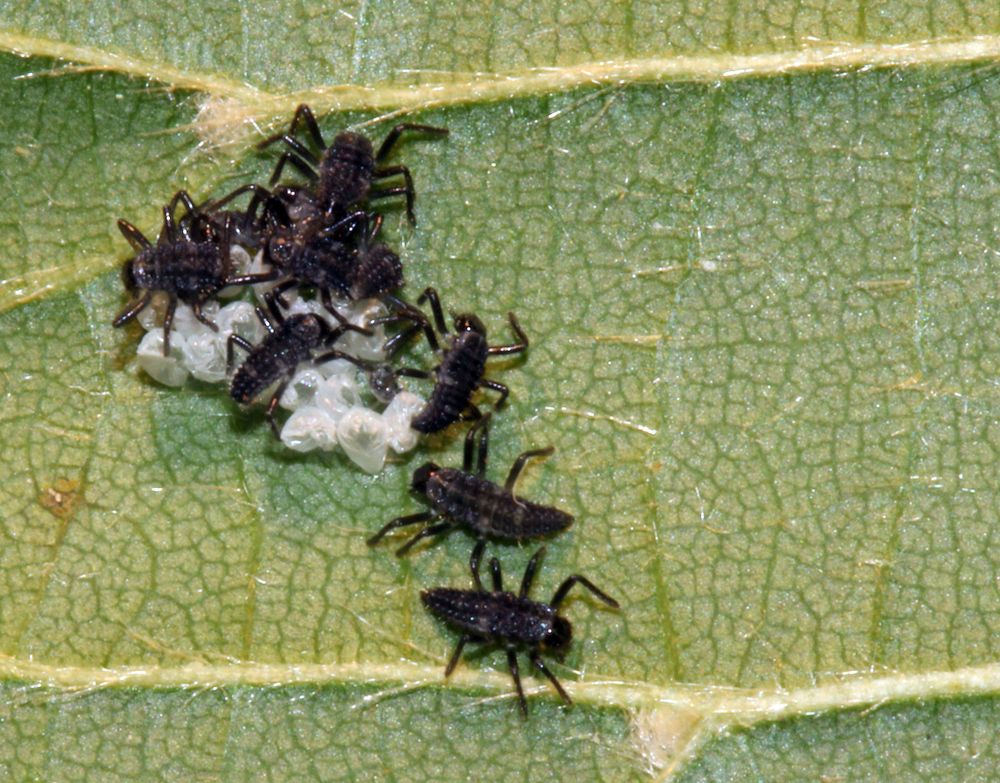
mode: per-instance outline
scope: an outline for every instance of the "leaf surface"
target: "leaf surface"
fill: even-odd
[[[0,393],[0,510],[0,674],[3,678],[0,765],[11,779],[462,779],[477,768],[502,781],[538,777],[627,780],[648,774],[694,780],[840,777],[966,779],[991,768],[1000,646],[996,535],[998,502],[997,110],[1000,80],[988,66],[952,64],[897,70],[805,72],[708,84],[680,82],[576,86],[571,78],[484,100],[470,74],[584,74],[589,64],[695,55],[718,69],[726,56],[783,55],[814,38],[919,48],[947,36],[990,43],[1000,23],[991,4],[896,15],[894,26],[843,2],[812,23],[805,8],[735,4],[700,15],[690,7],[495,7],[489,20],[458,7],[381,3],[319,11],[216,6],[200,15],[164,4],[124,21],[97,6],[85,19],[51,3],[2,12],[9,48],[49,55],[101,54],[88,64],[126,73],[51,73],[53,59],[0,56],[0,194]],[[417,179],[417,229],[390,210],[386,230],[404,258],[411,293],[433,283],[451,308],[479,312],[494,342],[506,341],[505,313],[515,310],[533,341],[529,358],[491,371],[513,391],[491,439],[491,475],[499,479],[521,450],[554,444],[556,455],[524,472],[522,494],[576,514],[573,530],[550,542],[535,593],[546,598],[567,573],[585,573],[623,603],[616,614],[581,596],[566,605],[576,644],[556,670],[578,703],[563,711],[543,679],[530,677],[532,720],[517,720],[502,653],[471,654],[447,684],[441,675],[455,637],[421,609],[419,588],[466,584],[470,540],[459,533],[402,561],[363,540],[390,517],[420,508],[406,488],[416,464],[460,461],[461,434],[435,439],[376,478],[362,475],[340,456],[294,455],[274,443],[259,412],[239,413],[218,387],[159,388],[134,367],[135,331],[109,327],[123,299],[116,269],[128,253],[114,226],[120,216],[155,235],[159,208],[179,186],[203,196],[267,177],[275,156],[254,154],[247,141],[211,151],[202,144],[205,98],[242,101],[245,117],[285,121],[300,94],[348,85],[373,106],[392,102],[390,89],[448,81],[448,103],[413,116],[452,128],[448,140],[408,140],[397,152]],[[512,585],[534,548],[496,547]],[[373,115],[343,112],[323,121],[325,134]],[[140,73],[205,93],[168,91],[125,74]]]

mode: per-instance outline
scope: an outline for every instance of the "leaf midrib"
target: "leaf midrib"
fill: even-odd
[[[812,41],[809,45],[773,52],[701,54],[585,62],[564,66],[538,67],[498,73],[467,73],[423,70],[401,71],[430,78],[418,84],[386,83],[373,85],[343,84],[320,85],[283,94],[258,89],[251,84],[216,74],[189,71],[129,54],[0,30],[0,50],[26,56],[42,56],[78,64],[35,74],[35,77],[96,70],[117,72],[160,82],[173,88],[198,92],[225,101],[225,106],[208,104],[194,127],[204,133],[221,123],[226,125],[283,120],[295,105],[308,101],[317,112],[379,110],[407,112],[433,107],[511,99],[565,91],[587,86],[604,85],[622,86],[630,83],[707,82],[802,72],[875,67],[909,67],[1000,60],[1000,35],[983,35],[878,43]]]
[[[746,726],[820,712],[923,699],[1000,694],[1000,662],[951,670],[881,675],[860,672],[830,683],[791,690],[747,688],[693,684],[659,685],[591,674],[586,681],[562,681],[574,702],[630,710],[667,706],[727,725]],[[60,666],[6,656],[0,657],[0,680],[23,682],[55,691],[85,692],[110,688],[143,688],[157,690],[222,688],[239,686],[272,688],[301,686],[403,684],[405,691],[446,686],[443,674],[444,659],[435,664],[358,662],[354,663],[267,663],[231,660],[215,663],[196,660],[177,666],[144,665],[109,667]],[[505,694],[512,691],[509,675],[503,671],[481,671],[462,665],[447,680],[447,686]],[[528,694],[549,693],[547,682],[525,683]]]

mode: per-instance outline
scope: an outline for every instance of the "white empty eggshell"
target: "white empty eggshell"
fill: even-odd
[[[370,321],[375,318],[387,315],[388,311],[383,303],[378,298],[369,298],[348,303],[343,313],[353,325],[367,327]]]
[[[386,427],[387,443],[394,452],[401,454],[411,450],[416,446],[420,434],[411,427],[412,418],[425,406],[425,401],[417,395],[407,391],[400,391],[390,402],[382,414]]]
[[[353,375],[337,374],[325,379],[317,388],[314,400],[314,404],[329,415],[336,419],[340,419],[352,409],[361,406],[361,400],[356,381]]]
[[[286,311],[289,315],[306,314],[311,314],[318,315],[329,323],[333,323],[334,319],[330,315],[324,306],[318,301],[312,299],[308,300],[297,298],[285,297],[290,300]]]
[[[146,331],[162,328],[168,300],[165,294],[158,292],[153,297],[150,305],[143,309],[136,318]],[[195,318],[192,308],[183,302],[178,302],[175,311],[172,327],[172,331],[177,331],[183,333],[191,333],[202,330],[211,331],[209,328]],[[202,313],[209,320],[214,322],[220,309],[217,301],[208,301],[202,307]]]
[[[263,338],[265,330],[256,314],[254,306],[245,301],[238,301],[227,304],[220,310],[216,320],[223,343],[234,333],[254,344],[260,342]]]
[[[280,433],[281,440],[290,449],[301,452],[306,452],[318,449],[329,451],[335,449],[338,443],[336,422],[321,410],[310,404],[296,410],[287,420]]]
[[[306,367],[296,371],[281,397],[279,404],[287,410],[294,410],[312,401],[318,388],[323,382],[323,376],[315,369],[311,367]]]
[[[330,378],[336,376],[349,376],[353,378],[357,372],[357,367],[350,362],[342,359],[332,359],[316,367],[325,378]]]
[[[196,319],[192,307],[179,302],[175,314],[173,328],[184,333],[194,333],[204,331],[213,331],[203,323]],[[219,303],[213,300],[205,303],[201,308],[203,316],[214,323],[220,309]]]
[[[383,345],[386,339],[384,325],[371,326],[371,320],[387,314],[387,310],[379,300],[373,298],[349,303],[340,311],[352,324],[372,330],[373,334],[368,336],[358,332],[349,332],[339,339],[335,347],[360,359],[370,361],[379,361],[384,358]]]
[[[378,473],[383,467],[388,447],[385,425],[380,414],[364,407],[354,407],[337,423],[337,437],[342,449],[352,461],[365,471],[371,473]]]
[[[245,249],[237,245],[230,246],[230,262],[232,266],[233,274],[238,275],[248,274],[253,260]],[[219,291],[218,296],[222,298],[232,298],[241,294],[244,288],[243,286],[229,286]]]
[[[238,245],[231,245],[230,250],[230,260],[236,273],[241,275],[248,273],[250,266],[254,262],[254,258],[242,247]]]
[[[170,352],[168,356],[163,356],[163,335],[161,329],[148,332],[140,342],[137,351],[137,360],[140,367],[153,379],[165,385],[174,387],[183,385],[187,379],[189,372],[183,365],[184,352],[186,347],[186,339],[180,334],[171,334]]]
[[[217,334],[207,329],[203,332],[195,333],[186,337],[184,348],[184,364],[194,377],[200,380],[213,383],[225,380],[226,376],[226,360]]]
[[[364,361],[380,362],[384,357],[383,347],[385,340],[385,330],[383,325],[372,327],[373,335],[367,336],[358,332],[351,331],[344,334],[335,344],[335,348]]]
[[[263,258],[264,254],[262,249],[256,253],[246,270],[246,274],[258,274],[272,271],[270,267],[264,264]],[[258,302],[263,306],[265,304],[264,295],[272,290],[279,282],[280,278],[273,281],[259,283],[252,286],[253,293]],[[296,289],[290,289],[283,295],[286,297],[293,297],[297,295]]]
[[[155,292],[152,296],[149,304],[138,313],[135,320],[147,331],[152,331],[156,329],[162,329],[163,318],[168,300],[167,295],[163,292]],[[179,304],[178,309],[187,305]]]

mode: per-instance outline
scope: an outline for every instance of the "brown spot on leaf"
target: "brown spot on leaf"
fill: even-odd
[[[62,520],[66,520],[73,516],[83,499],[79,481],[65,478],[59,478],[50,486],[43,488],[39,497],[40,504],[58,518]]]

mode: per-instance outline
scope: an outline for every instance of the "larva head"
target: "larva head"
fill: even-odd
[[[461,313],[454,316],[454,327],[457,332],[476,332],[484,337],[486,336],[486,329],[484,324],[476,315],[469,313]]]
[[[291,229],[282,228],[275,231],[268,241],[267,248],[267,259],[271,264],[279,269],[286,270],[291,266],[295,259],[295,255],[299,252],[299,246]]]
[[[135,257],[124,262],[121,271],[121,275],[123,283],[127,291],[134,292],[138,287],[135,275],[135,270],[134,266],[135,262]]]
[[[287,334],[292,334],[299,340],[309,346],[319,346],[330,331],[326,323],[319,317],[310,313],[294,314],[286,319],[284,326]]]
[[[541,643],[542,648],[548,651],[558,654],[563,654],[567,651],[572,640],[572,627],[569,621],[557,614],[553,619],[552,624],[544,636]]]
[[[411,488],[416,492],[420,494],[426,494],[427,487],[429,479],[433,476],[433,474],[440,470],[440,466],[432,462],[427,462],[416,469],[413,475],[411,483]]]

